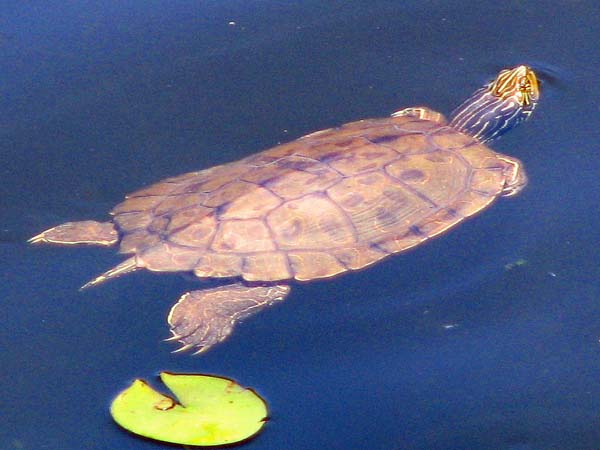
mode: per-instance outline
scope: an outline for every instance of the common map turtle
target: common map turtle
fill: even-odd
[[[400,253],[442,233],[490,205],[497,197],[517,194],[528,181],[520,160],[493,151],[486,144],[529,117],[540,98],[537,78],[531,69],[524,65],[501,71],[495,80],[476,91],[454,111],[449,121],[441,114],[423,106],[404,109],[384,118],[362,120],[316,132],[232,163],[169,178],[131,194],[111,211],[112,221],[102,223],[94,221],[70,222],[51,228],[30,239],[33,243],[120,245],[120,251],[129,258],[88,283],[86,287],[138,269],[165,272],[192,272],[199,278],[225,278],[231,281],[221,287],[186,292],[172,308],[168,317],[172,338],[182,344],[181,350],[192,348],[201,353],[228,336],[236,322],[288,296],[291,280],[313,280],[365,268],[393,254]]]

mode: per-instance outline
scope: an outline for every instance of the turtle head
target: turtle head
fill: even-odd
[[[452,113],[450,125],[456,129],[474,137],[480,141],[485,142],[495,139],[525,120],[529,117],[536,106],[539,98],[539,85],[536,75],[530,67],[521,65],[514,68],[502,70],[495,80],[479,89]]]

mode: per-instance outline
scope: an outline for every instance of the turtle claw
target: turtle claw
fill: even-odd
[[[39,234],[34,236],[27,240],[27,243],[33,244],[36,243],[40,243],[45,242],[44,235],[45,232],[43,232]]]
[[[191,354],[194,356],[199,355],[203,353],[208,350],[209,347],[201,347],[196,351]]]
[[[188,350],[194,346],[189,344],[188,345],[184,345],[177,349],[170,352],[174,354],[184,352]]]
[[[183,335],[177,334],[171,329],[172,336],[168,338],[163,339],[163,342],[172,342],[179,341],[182,345],[177,349],[172,351],[173,354],[185,352],[198,346],[191,343],[187,343],[186,339],[189,338],[189,335]],[[207,350],[212,344],[207,346],[206,345],[199,348],[194,353],[193,351],[192,355],[197,355]]]

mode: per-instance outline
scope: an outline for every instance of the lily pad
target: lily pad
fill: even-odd
[[[263,399],[250,389],[244,388],[230,379],[204,375],[176,374],[164,372],[160,374],[161,380],[172,392],[177,400],[156,391],[144,381],[139,379],[135,380],[130,387],[120,393],[114,400],[111,406],[111,415],[120,426],[138,435],[171,443],[202,446],[229,444],[244,440],[256,434],[263,426],[267,418],[267,406]]]

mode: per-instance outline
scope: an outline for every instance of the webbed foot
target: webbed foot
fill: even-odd
[[[173,336],[167,340],[178,340],[183,346],[175,352],[185,351],[193,347],[197,349],[196,354],[204,352],[214,345],[224,340],[231,334],[236,322],[241,320],[286,297],[291,287],[283,285],[263,286],[248,286],[238,283],[205,290],[192,291],[183,295],[170,311],[168,321]]]

